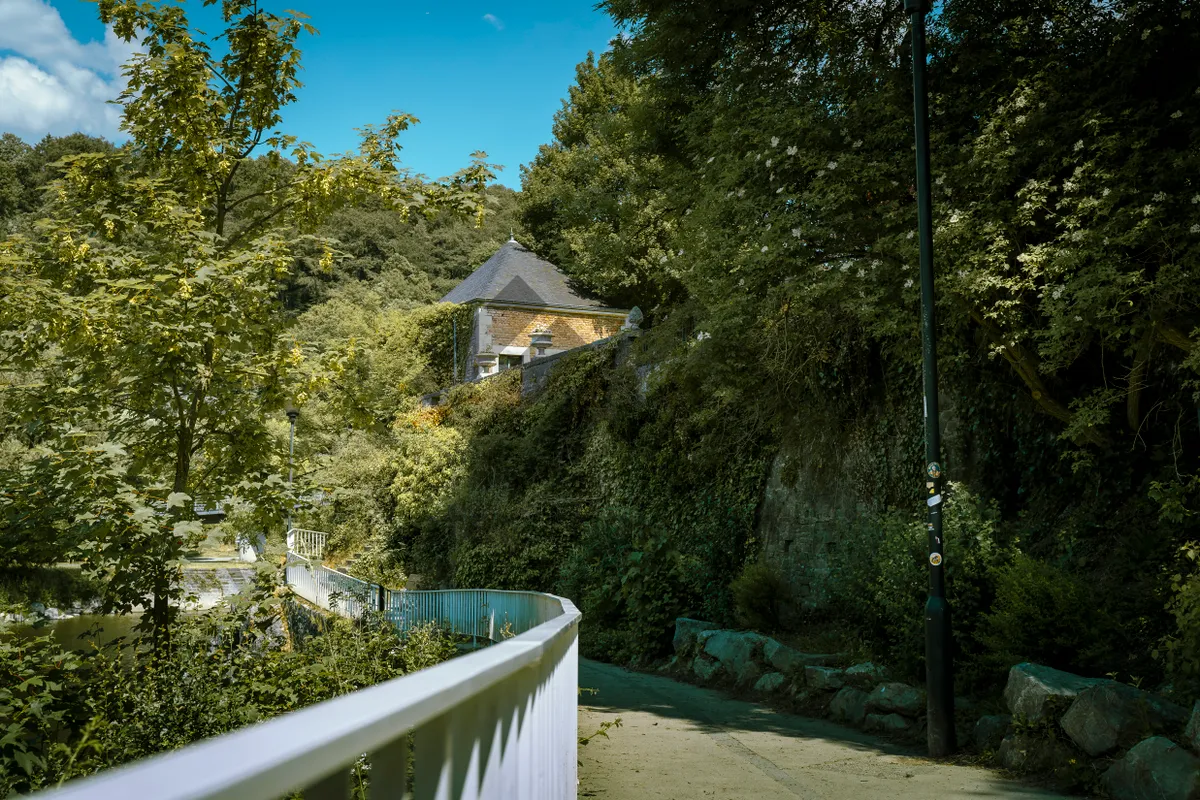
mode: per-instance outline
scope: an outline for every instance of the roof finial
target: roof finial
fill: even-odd
[[[510,242],[516,242],[512,227],[510,225]]]

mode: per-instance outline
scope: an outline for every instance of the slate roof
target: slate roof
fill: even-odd
[[[606,308],[599,301],[580,295],[569,286],[567,276],[551,263],[540,258],[527,248],[511,239],[482,265],[442,298],[441,301],[463,304],[482,300],[495,300],[526,304],[575,308]]]

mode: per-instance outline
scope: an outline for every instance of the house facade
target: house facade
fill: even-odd
[[[510,240],[482,265],[440,300],[474,307],[465,377],[467,381],[480,379],[534,360],[585,345],[617,334],[626,320],[628,310],[610,308],[577,292],[569,284],[568,278],[553,265],[514,240]]]

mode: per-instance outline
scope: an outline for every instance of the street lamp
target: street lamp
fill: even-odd
[[[912,41],[914,108],[922,318],[926,451],[926,501],[928,509],[929,590],[925,610],[927,709],[927,742],[929,754],[936,757],[950,755],[956,748],[950,608],[945,597],[944,574],[944,542],[942,532],[942,468],[940,464],[940,442],[937,359],[936,355],[932,226],[926,68],[925,19],[930,0],[904,0],[905,11],[909,14]]]
[[[285,412],[290,422],[289,445],[289,475],[288,479],[289,495],[292,490],[294,475],[293,461],[294,457],[294,442],[296,422],[300,411],[288,400],[285,405]],[[291,531],[292,529],[291,504],[289,504],[286,525],[287,548],[291,550],[293,544]]]

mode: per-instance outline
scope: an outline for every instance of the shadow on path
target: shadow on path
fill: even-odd
[[[882,740],[833,723],[777,712],[706,689],[593,661],[580,660],[579,686],[597,690],[580,695],[579,729],[582,736],[593,733],[602,722],[621,717],[622,726],[580,748],[580,797],[639,798],[787,798],[888,798],[892,800],[979,798],[1053,798],[1057,795],[1004,778],[990,770],[930,761],[914,748]]]

